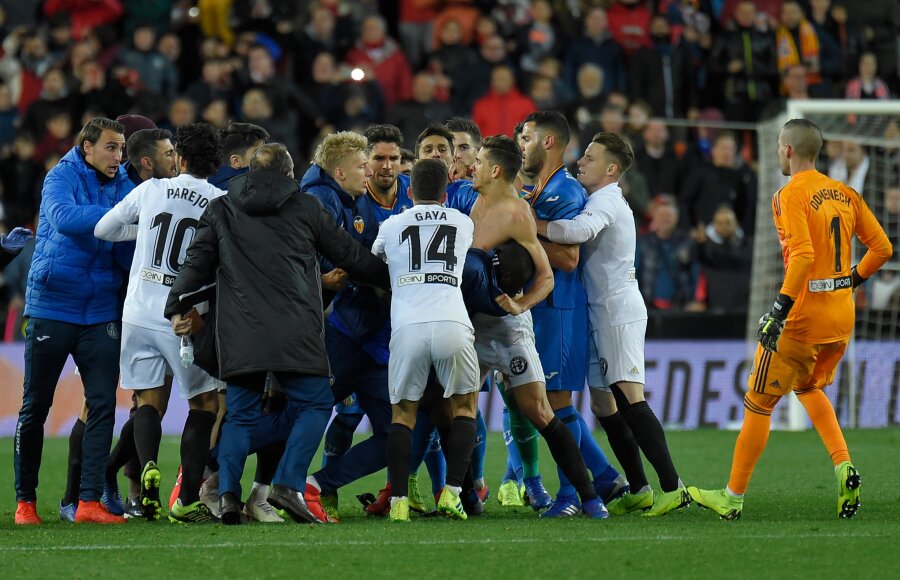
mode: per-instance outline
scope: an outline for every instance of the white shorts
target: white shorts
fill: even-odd
[[[472,330],[459,322],[447,321],[403,325],[394,331],[391,337],[388,370],[389,391],[391,403],[396,404],[402,400],[417,401],[423,397],[432,365],[435,370],[438,380],[444,388],[444,398],[476,392],[480,389],[478,363],[474,345],[474,336]]]
[[[122,337],[120,357],[121,383],[123,389],[140,390],[163,386],[166,374],[173,375],[181,398],[187,400],[204,393],[216,390],[219,383],[204,371],[195,365],[186,368],[181,365],[180,354],[180,339],[171,331],[154,330],[124,322],[122,326]]]
[[[591,326],[592,342],[590,352],[590,361],[588,380],[590,387],[610,392],[610,385],[624,381],[645,384],[644,348],[647,319],[639,321],[613,326],[601,323]]]
[[[475,314],[472,319],[475,330],[475,349],[481,366],[496,370],[507,376],[510,382],[506,388],[513,388],[534,382],[545,383],[544,372],[537,351],[531,313],[527,312],[517,316],[508,315],[503,317],[498,317],[482,314]]]

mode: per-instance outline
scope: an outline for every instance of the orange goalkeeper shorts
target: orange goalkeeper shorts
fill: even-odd
[[[782,397],[792,391],[802,391],[814,388],[821,389],[833,382],[838,365],[848,345],[848,340],[825,344],[813,344],[796,341],[782,334],[778,342],[778,351],[773,353],[765,350],[758,344],[752,370],[748,380],[748,390]]]

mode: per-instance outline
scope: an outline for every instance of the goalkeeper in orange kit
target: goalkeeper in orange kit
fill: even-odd
[[[702,490],[689,486],[688,491],[697,504],[715,511],[725,520],[740,519],[744,495],[755,465],[767,443],[772,412],[781,397],[794,390],[831,456],[838,483],[838,516],[846,519],[855,515],[860,507],[860,475],[851,462],[848,449],[832,405],[821,389],[833,382],[837,366],[845,351],[854,326],[853,291],[884,264],[892,255],[892,245],[861,195],[849,187],[815,170],[815,161],[824,142],[819,128],[809,120],[795,119],[785,123],[778,140],[778,154],[783,175],[790,175],[789,183],[773,196],[772,205],[775,223],[784,256],[785,278],[771,311],[760,318],[759,342],[744,401],[745,415],[735,448],[729,483],[724,490]],[[859,264],[851,267],[851,244],[854,234],[868,249]]]

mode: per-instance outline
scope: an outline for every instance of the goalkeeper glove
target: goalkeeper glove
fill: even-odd
[[[760,318],[757,336],[761,346],[766,350],[772,352],[777,352],[777,343],[783,331],[788,314],[795,301],[784,294],[778,294],[774,303],[771,311]]]
[[[862,285],[867,279],[860,276],[857,271],[857,266],[853,266],[851,270],[851,286],[853,290]]]

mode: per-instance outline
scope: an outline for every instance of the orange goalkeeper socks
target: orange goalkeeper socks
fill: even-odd
[[[735,447],[733,461],[728,485],[728,489],[736,495],[743,495],[747,488],[755,466],[767,443],[770,428],[771,416],[747,410],[744,419]]]
[[[812,423],[823,442],[835,466],[845,461],[850,462],[849,451],[833,407],[824,392],[819,389],[812,389],[798,394],[798,398],[806,410]]]

